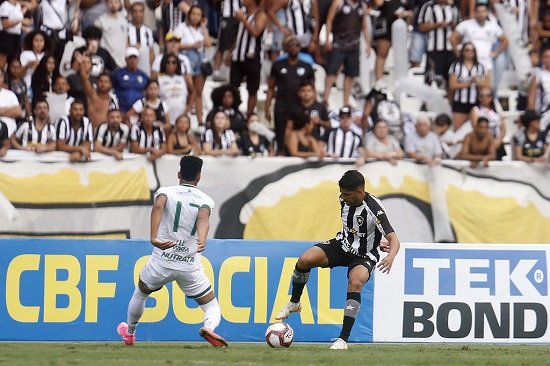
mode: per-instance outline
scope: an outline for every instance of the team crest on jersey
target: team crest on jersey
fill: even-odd
[[[351,8],[347,5],[345,5],[342,9],[343,13],[345,14],[349,14],[351,12]]]
[[[364,221],[363,217],[359,216],[357,216],[357,222],[359,226],[362,226],[364,222]]]
[[[299,76],[303,76],[305,73],[305,69],[301,67],[297,68],[297,73]]]
[[[363,16],[364,12],[363,8],[359,8],[358,10],[358,14],[359,16]]]
[[[287,74],[288,70],[286,68],[282,68],[281,70],[281,74]]]

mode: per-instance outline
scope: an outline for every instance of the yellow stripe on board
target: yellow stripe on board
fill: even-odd
[[[85,186],[82,182],[83,180],[76,170],[67,169],[61,170],[54,174],[43,173],[28,177],[18,178],[4,174],[0,174],[0,190],[10,202],[22,204],[75,204],[107,202],[141,201],[150,199],[151,195],[147,179],[146,170],[142,168],[134,172],[125,170],[110,174],[101,172],[90,172]]]

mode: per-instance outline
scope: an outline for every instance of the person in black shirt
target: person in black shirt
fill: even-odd
[[[8,137],[8,130],[7,125],[3,122],[0,121],[0,157],[1,157],[5,156],[7,152],[10,148],[11,147],[10,140]]]
[[[238,108],[241,103],[241,98],[238,89],[228,83],[227,85],[223,85],[213,90],[211,94],[211,99],[213,103],[213,107],[206,117],[206,129],[211,128],[214,116],[219,111],[223,111],[229,119],[231,124],[230,128],[235,134],[240,136],[246,129],[246,122],[245,118]]]
[[[297,39],[292,36],[285,38],[284,45],[288,52],[288,58],[274,62],[272,66],[270,77],[268,83],[268,88],[265,109],[265,116],[268,121],[272,119],[270,105],[275,95],[275,88],[277,88],[274,111],[274,119],[277,147],[277,155],[284,155],[285,137],[285,132],[288,118],[290,113],[300,108],[298,93],[299,88],[303,81],[314,80],[314,72],[312,66],[298,59],[298,54],[300,51],[300,45]]]
[[[109,52],[105,49],[99,46],[102,36],[102,30],[94,25],[83,30],[82,36],[86,41],[86,45],[75,50],[83,54],[85,53],[89,55],[92,63],[91,77],[96,81],[99,76],[103,73],[108,73],[116,69],[117,65]],[[75,59],[73,55],[72,64],[74,64]],[[126,45],[122,46],[126,48]]]
[[[258,114],[253,113],[248,116],[247,125],[247,130],[243,134],[240,141],[240,147],[242,151],[242,156],[249,156],[253,157],[260,156],[273,156],[273,151],[272,146],[267,138],[256,131],[255,124],[261,124]]]
[[[332,128],[330,119],[326,107],[321,103],[317,101],[314,83],[308,80],[304,80],[300,86],[298,94],[301,106],[304,112],[309,118],[313,125],[312,135],[318,140],[320,144],[324,147],[328,134]],[[287,126],[287,131],[292,130],[292,124],[290,120]]]

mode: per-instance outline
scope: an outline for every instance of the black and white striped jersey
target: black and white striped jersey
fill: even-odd
[[[338,156],[344,158],[358,158],[358,149],[362,144],[362,140],[360,136],[354,132],[350,130],[346,131],[339,127],[331,131],[328,138],[327,151],[330,155],[336,154]]]
[[[452,23],[458,24],[460,17],[457,7],[453,4],[440,4],[433,1],[429,1],[423,5],[419,13],[418,24],[431,24],[429,25],[445,22],[447,23],[447,27],[443,28],[437,28],[426,33],[427,37],[427,43],[426,48],[427,52],[442,51],[453,51],[450,41],[450,36],[453,31],[451,24]]]
[[[292,30],[296,36],[300,36],[307,33],[311,33],[312,5],[311,0],[289,0],[287,6],[285,10],[287,22],[287,28]]]
[[[342,249],[353,255],[365,258],[369,258],[374,261],[378,261],[380,257],[380,253],[378,249],[381,239],[394,231],[386,215],[385,209],[379,199],[372,194],[366,193],[361,205],[357,206],[350,206],[346,204],[344,200],[340,198],[342,224],[342,230],[336,235],[336,239],[342,244]]]
[[[152,132],[149,136],[140,122],[132,126],[130,134],[130,142],[138,142],[140,148],[153,148],[157,149],[157,150],[161,148],[161,144],[166,142],[166,137],[164,131],[162,127],[152,126]]]
[[[260,59],[262,55],[262,41],[264,32],[257,37],[252,37],[246,29],[244,23],[240,22],[238,30],[236,43],[234,51],[232,57],[232,61],[239,61],[243,62],[247,59]],[[247,17],[247,22],[252,26],[254,26],[257,15],[262,10],[258,10]]]
[[[101,145],[107,148],[116,148],[121,143],[126,144],[128,140],[129,134],[129,127],[125,124],[121,123],[118,130],[114,131],[109,128],[108,122],[105,122],[98,127],[95,134],[95,141],[100,141]]]
[[[236,12],[240,10],[241,6],[241,1],[239,0],[223,0],[221,7],[222,7],[222,11],[221,14],[223,18],[233,18]]]
[[[474,78],[480,80],[487,74],[484,67],[481,63],[476,64],[470,69],[458,59],[450,66],[449,75],[453,74],[457,76],[457,80],[459,83],[463,82],[467,82]],[[461,89],[457,89],[454,93],[453,99],[455,102],[475,104],[477,103],[477,84],[474,83],[469,87]]]
[[[130,46],[135,46],[136,44],[140,44],[152,48],[154,45],[154,39],[152,30],[148,26],[142,25],[138,30],[135,25],[131,23],[128,23],[127,33],[128,35],[128,41]]]
[[[46,123],[41,131],[36,128],[35,122],[25,122],[19,126],[15,133],[18,141],[24,148],[30,145],[39,144],[47,144],[56,141],[56,134],[55,127],[51,123]]]
[[[83,116],[79,126],[76,130],[73,124],[72,124],[68,115],[67,116],[63,116],[58,119],[55,124],[57,128],[56,132],[58,140],[64,140],[70,146],[80,146],[83,142],[87,141],[93,143],[92,139],[93,139],[92,125],[90,121],[87,117]]]

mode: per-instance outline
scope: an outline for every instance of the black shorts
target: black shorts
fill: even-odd
[[[327,67],[326,74],[329,75],[337,75],[338,70],[343,63],[344,65],[343,74],[348,77],[358,77],[360,69],[359,60],[359,49],[347,50],[340,49],[334,48],[331,53]]]
[[[337,239],[332,239],[328,241],[314,245],[321,248],[324,252],[328,259],[330,268],[339,267],[341,266],[348,267],[348,277],[351,270],[357,266],[361,265],[367,268],[369,272],[369,278],[377,262],[369,258],[363,258],[349,253],[343,250],[342,245]]]
[[[232,61],[230,72],[230,84],[238,89],[240,85],[246,78],[247,89],[250,94],[256,94],[259,88],[260,83],[260,79],[261,65],[259,58],[254,58],[250,59],[246,59],[245,61]]]
[[[8,55],[7,56],[8,59],[20,53],[21,47],[21,37],[20,35],[8,33],[4,31],[0,31],[0,54]]]
[[[450,67],[455,60],[456,62],[456,57],[452,51],[435,51],[431,52],[427,52],[427,58],[433,62],[434,72],[437,75],[443,76],[448,83],[449,77],[449,71]]]
[[[239,23],[236,19],[231,17],[232,18],[221,18],[220,20],[218,36],[218,42],[217,49],[222,52],[228,50],[232,47],[236,40],[238,31]]]
[[[475,105],[476,104],[466,103],[462,103],[454,101],[453,100],[452,107],[452,112],[465,114],[469,114],[471,110]]]

